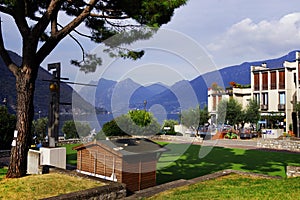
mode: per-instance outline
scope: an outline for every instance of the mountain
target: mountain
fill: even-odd
[[[145,105],[146,106],[150,104],[149,99],[154,96],[158,94],[162,93],[167,90],[168,90],[168,86],[166,86],[160,83],[158,83],[156,84],[151,85],[147,86],[142,86],[138,87],[136,91],[134,91],[134,92],[130,98],[130,106],[128,107],[132,108],[143,109]]]
[[[239,65],[231,66],[203,74],[190,81],[184,80],[180,81],[169,87],[159,83],[153,84],[154,85],[143,86],[129,79],[118,82],[101,78],[98,82],[98,85],[94,93],[94,105],[98,106],[118,114],[126,113],[130,109],[143,109],[146,107],[148,109],[157,104],[162,106],[168,114],[177,114],[181,111],[199,105],[202,107],[207,104],[207,91],[211,84],[215,82],[221,86],[228,87],[230,82],[233,81],[242,84],[250,84],[251,66],[266,63],[269,68],[278,68],[282,67],[285,61],[295,61],[295,50],[279,58],[265,60],[252,62],[245,62]]]
[[[36,84],[34,100],[35,117],[44,117],[48,116],[49,101],[50,95],[49,86],[49,82],[44,80],[52,80],[52,75],[48,71],[40,67],[38,73],[37,79],[35,84]],[[1,103],[5,98],[7,102],[6,104],[10,112],[16,112],[16,99],[15,78],[5,65],[2,59],[0,59],[0,78],[1,82],[0,93],[0,97]],[[62,82],[60,86],[61,86],[61,90],[60,101],[66,103],[71,103],[73,102],[79,112],[90,112],[94,109],[92,105],[88,103],[79,95],[67,84]],[[22,61],[22,58],[14,52],[8,52],[13,61],[18,65],[20,65]],[[61,105],[60,108],[61,112],[66,113],[72,113],[72,107],[67,105]]]
[[[87,87],[83,87],[79,92],[79,93],[83,98],[91,103],[95,106],[110,111],[118,112],[123,114],[125,112],[129,109],[140,109],[144,107],[144,101],[151,97],[163,92],[163,91],[167,90],[167,86],[160,83],[155,84],[147,86],[142,86],[130,79],[126,79],[119,82],[113,81],[102,78],[99,81],[94,93],[91,89],[87,90]]]

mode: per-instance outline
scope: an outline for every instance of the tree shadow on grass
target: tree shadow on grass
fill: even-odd
[[[170,156],[174,156],[174,152],[176,152],[176,148],[181,149],[183,144],[173,145],[169,152],[164,153],[158,161],[157,180],[157,184],[160,184],[180,179],[190,179],[227,169],[232,169],[252,172],[285,177],[285,167],[291,163],[300,165],[300,156],[296,154],[291,154],[283,152],[270,152],[255,150],[235,149],[220,147],[214,147],[204,158],[199,158],[199,151],[202,146],[196,145],[190,145],[184,153],[180,157],[180,158],[166,166],[165,167],[167,161]],[[164,168],[159,166],[165,166]]]
[[[77,162],[77,153],[76,152],[74,153],[70,153],[66,155],[66,158],[67,164],[74,165],[76,166]]]
[[[5,177],[7,172],[7,168],[0,168],[0,180],[4,177]]]
[[[246,171],[250,171],[269,175],[276,176],[286,177],[286,166],[291,165],[293,165],[300,166],[300,154],[291,153],[287,152],[276,152],[260,150],[246,150],[241,159],[240,158],[240,162],[242,165],[241,169]],[[244,158],[251,159],[251,162],[247,160],[242,159]]]

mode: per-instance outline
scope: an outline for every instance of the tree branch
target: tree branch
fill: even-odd
[[[52,0],[49,5],[47,10],[43,15],[38,21],[38,22],[34,28],[33,27],[32,34],[38,36],[42,34],[46,29],[48,25],[50,22],[51,18],[56,18],[60,7],[63,2],[62,0]],[[53,30],[51,26],[51,31]],[[37,39],[39,39],[38,37]]]
[[[21,34],[23,38],[23,41],[28,37],[29,33],[30,30],[26,20],[24,9],[25,6],[23,1],[18,0],[17,2],[16,0],[16,6],[13,7],[16,9],[12,15],[11,15],[15,20],[16,26],[17,24],[18,29]]]
[[[68,35],[78,44],[82,52],[83,56],[82,60],[86,59],[85,58],[85,52],[83,47],[79,41],[70,33]],[[64,27],[62,25],[58,24],[60,27]]]
[[[94,6],[97,2],[99,0],[90,0],[90,1],[80,15],[79,15],[63,28],[55,33],[51,33],[51,35],[50,37],[38,51],[37,54],[37,59],[39,63],[43,61],[45,58],[62,39],[78,26],[85,20],[90,13]],[[58,1],[60,0],[56,0]]]

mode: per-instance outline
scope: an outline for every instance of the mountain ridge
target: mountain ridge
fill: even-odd
[[[52,74],[43,68],[39,66],[38,75],[35,84],[34,106],[35,118],[44,117],[48,117],[49,100],[50,101],[49,81],[46,80],[52,80]],[[3,100],[6,99],[6,105],[11,113],[16,113],[16,97],[15,78],[13,74],[9,70],[6,66],[0,57],[0,78],[1,82],[0,93],[0,99],[4,105]],[[93,106],[88,103],[78,94],[74,91],[72,87],[65,83],[61,81],[60,88],[61,94],[60,102],[68,103],[72,103],[72,101],[77,105],[77,109],[81,110],[82,112],[86,112],[94,110]],[[11,58],[17,65],[21,65],[23,59],[19,55],[9,50],[9,54]],[[71,114],[72,110],[71,106],[65,105],[61,105],[59,110],[63,113]]]
[[[194,107],[198,105],[202,106],[207,104],[207,89],[215,82],[221,86],[228,87],[230,82],[233,81],[243,85],[250,84],[251,66],[255,65],[256,66],[266,63],[269,68],[277,68],[282,67],[285,60],[290,62],[295,61],[295,52],[300,50],[294,50],[278,58],[267,59],[259,61],[247,62],[222,68],[223,69],[216,70],[202,74],[190,81],[184,80],[179,81],[170,86],[166,86],[160,83],[144,86],[137,83],[130,79],[123,80],[118,82],[101,78],[98,83],[97,91],[95,95],[96,99],[96,106],[102,107],[112,112],[111,104],[116,104],[112,102],[112,94],[113,96],[114,102],[118,102],[123,103],[125,107],[127,106],[131,109],[140,109],[144,108],[148,109],[152,106],[158,104],[164,107],[165,110],[169,113],[178,113],[180,109],[187,109],[190,107]],[[187,91],[188,86],[192,88],[197,99],[191,100],[192,98],[191,91]],[[161,91],[153,89],[158,87],[157,86],[161,87]],[[124,99],[128,100],[128,102],[122,102]],[[122,106],[120,104],[119,110]],[[188,103],[182,103],[186,101]]]

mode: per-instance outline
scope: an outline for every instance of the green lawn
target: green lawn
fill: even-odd
[[[186,200],[197,199],[212,199],[216,200],[220,199],[241,200],[251,200],[255,199],[278,200],[284,199],[289,200],[300,199],[300,178],[279,179],[270,179],[256,178],[248,176],[243,176],[234,174],[203,182],[201,182],[191,185],[173,189],[158,194],[148,199],[163,200],[167,199],[172,200],[181,200],[188,199]]]
[[[7,168],[0,168],[0,180],[2,180],[5,176],[7,172]]]
[[[219,147],[214,147],[204,158],[199,158],[199,150],[204,147],[197,145],[192,145],[188,146],[184,144],[174,144],[165,146],[171,150],[163,154],[159,160],[157,167],[158,168],[157,175],[157,183],[160,184],[180,179],[190,179],[204,175],[209,174],[226,169],[231,169],[277,176],[286,177],[286,166],[291,165],[300,166],[300,154],[296,154],[281,152],[271,152],[255,150],[235,149]],[[174,159],[179,156],[179,159],[171,163],[173,157]],[[183,155],[182,153],[186,149]],[[201,150],[205,152],[205,149]]]
[[[63,145],[63,147],[66,147],[66,160],[67,164],[73,165],[76,166],[77,162],[77,151],[72,149],[73,147],[81,145],[79,144],[66,144],[68,145]]]
[[[170,150],[162,154],[157,166],[157,183],[160,184],[180,179],[190,179],[222,170],[227,169],[231,169],[259,173],[276,176],[286,177],[286,165],[293,165],[300,166],[300,154],[296,154],[280,152],[271,152],[255,150],[235,149],[219,147],[214,147],[204,158],[199,158],[199,150],[204,147],[197,145],[173,144],[163,143],[159,143],[165,145]],[[67,151],[67,164],[76,165],[76,151],[71,148],[79,144],[70,144],[65,146]],[[6,173],[7,169],[0,169],[0,180]],[[200,151],[205,151],[205,148]]]
[[[9,179],[4,179],[0,180],[0,199],[7,200],[15,199],[16,200],[30,200],[41,199],[62,194],[66,194],[72,192],[84,190],[105,185],[105,184],[98,181],[75,176],[71,176],[66,174],[53,172],[55,173],[44,174],[40,175],[34,175],[26,176],[21,178]]]

